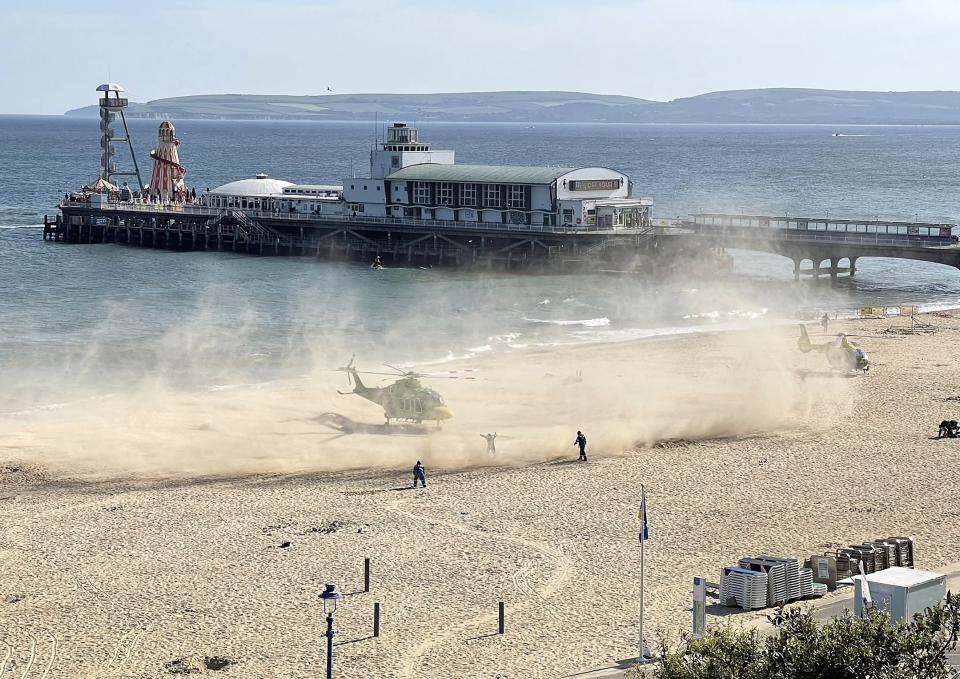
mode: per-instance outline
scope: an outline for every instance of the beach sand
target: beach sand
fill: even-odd
[[[379,409],[354,396],[336,396],[343,375],[190,394],[156,389],[0,419],[0,677],[170,677],[189,673],[246,677],[317,677],[324,671],[326,625],[318,595],[329,580],[346,593],[336,613],[337,677],[559,677],[637,653],[640,485],[648,489],[651,538],[647,545],[647,627],[649,636],[689,629],[691,577],[718,579],[720,567],[754,552],[806,557],[833,546],[889,535],[916,536],[918,566],[931,569],[957,561],[960,550],[960,482],[954,470],[960,441],[931,439],[941,419],[960,419],[960,318],[945,313],[928,319],[941,328],[936,335],[885,334],[906,319],[859,320],[835,325],[857,335],[875,363],[868,374],[850,378],[830,374],[823,356],[796,351],[796,327],[498,354],[470,360],[480,379],[437,383],[457,417],[427,436],[343,435],[316,420],[328,410],[378,424]],[[427,465],[427,488],[412,490],[410,469],[417,458]],[[589,462],[579,464],[573,442],[577,428],[588,436]],[[381,637],[371,638],[374,601],[383,604]],[[737,612],[711,609],[710,625],[739,619]],[[496,456],[487,455],[481,432],[498,431]],[[372,591],[363,593],[363,558],[372,559]],[[506,634],[497,635],[497,602],[506,603]]]

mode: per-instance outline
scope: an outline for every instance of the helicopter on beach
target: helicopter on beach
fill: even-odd
[[[838,372],[853,373],[860,371],[866,372],[870,367],[870,360],[865,351],[856,344],[848,339],[847,335],[839,333],[834,340],[820,344],[816,344],[812,342],[804,325],[800,324],[801,333],[798,342],[798,349],[805,354],[815,350],[825,354],[831,369]]]
[[[384,372],[358,371],[354,365],[354,356],[346,366],[337,370],[346,372],[353,390],[348,392],[337,391],[342,395],[355,394],[382,407],[388,426],[392,420],[413,422],[418,424],[424,421],[436,421],[438,428],[442,422],[453,417],[453,412],[446,404],[439,392],[421,384],[420,378],[468,379],[477,379],[475,377],[448,374],[454,372],[473,372],[472,370],[460,371],[450,371],[444,374],[427,374],[410,371],[405,371],[393,366],[387,365],[393,372],[388,373]],[[360,374],[385,376],[397,380],[384,387],[375,387],[364,385]]]

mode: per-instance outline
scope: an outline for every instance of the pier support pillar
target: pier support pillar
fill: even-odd
[[[831,282],[836,282],[838,275],[839,259],[835,258],[830,258],[830,268],[829,272],[830,274]]]
[[[795,282],[800,280],[800,269],[802,260],[798,259],[793,259],[794,267],[793,273]]]
[[[813,270],[812,268],[813,276],[813,280],[818,280],[820,275],[820,270],[821,260],[816,258],[813,262]]]
[[[849,275],[852,279],[855,275],[856,271],[856,263],[859,257],[849,257],[850,266]]]

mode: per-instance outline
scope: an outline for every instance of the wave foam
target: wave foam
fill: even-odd
[[[547,324],[561,326],[570,326],[599,327],[610,325],[610,319],[606,317],[587,319],[575,320],[554,320],[544,319],[524,318],[525,321],[530,323]]]

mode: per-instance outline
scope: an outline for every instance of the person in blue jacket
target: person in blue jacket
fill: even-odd
[[[579,461],[587,461],[586,450],[586,446],[587,442],[586,438],[582,432],[578,430],[574,445],[579,446]]]
[[[414,480],[413,483],[413,487],[416,488],[418,479],[422,487],[425,487],[425,469],[421,461],[418,460],[415,465],[413,469]]]

